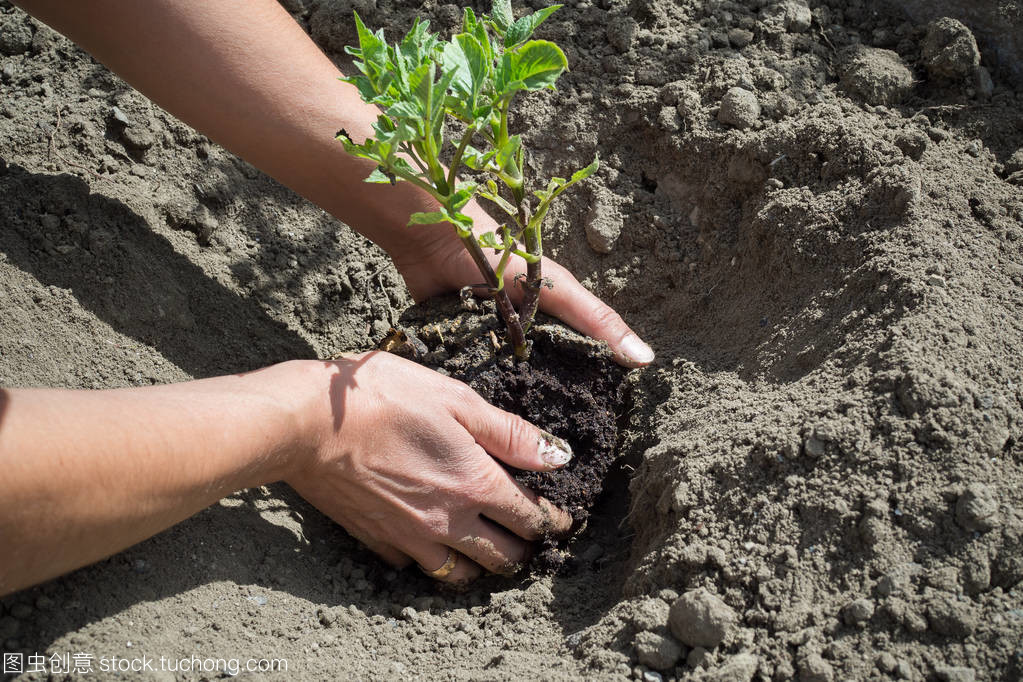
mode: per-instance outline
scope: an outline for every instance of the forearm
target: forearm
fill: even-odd
[[[162,107],[355,228],[389,251],[411,235],[404,227],[411,212],[436,209],[431,198],[403,182],[394,187],[361,183],[373,167],[346,155],[334,137],[341,127],[358,139],[369,134],[379,110],[362,102],[355,88],[337,79],[341,74],[275,0],[150,0],[146,2],[39,0],[17,0],[17,4],[71,38]]]
[[[166,386],[96,391],[33,389],[0,391],[0,544],[4,549],[0,563],[0,595],[111,555],[184,519],[233,491],[282,479],[311,446],[305,419],[318,411],[309,407],[319,363],[289,363],[242,375],[221,377]]]

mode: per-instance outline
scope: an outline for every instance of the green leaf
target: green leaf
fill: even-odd
[[[491,231],[488,231],[478,236],[478,242],[482,248],[489,248],[497,250],[503,250],[503,245],[497,241],[495,233]]]
[[[389,184],[393,185],[396,184],[396,180],[395,176],[384,171],[381,167],[377,167],[372,172],[364,181],[368,183]]]
[[[599,156],[595,156],[594,161],[589,165],[575,172],[567,184],[573,184],[589,177],[599,169]]]
[[[369,101],[378,95],[373,84],[368,77],[362,75],[349,78],[342,78],[341,80],[354,85],[359,92],[361,98],[365,101]]]
[[[497,166],[502,170],[510,173],[515,167],[521,147],[521,135],[514,135],[508,138],[507,143],[498,149],[494,159]]]
[[[447,215],[443,212],[418,212],[411,214],[408,225],[433,224],[444,222],[449,222]]]
[[[444,71],[438,80],[433,86],[433,90],[428,111],[432,134],[437,142],[438,150],[443,142],[443,129],[445,95],[455,75],[455,71]]]
[[[506,52],[501,56],[496,65],[494,74],[495,86],[498,95],[506,95],[522,89],[521,84],[516,87],[513,83],[514,79],[512,76],[512,60],[511,53]]]
[[[417,99],[421,106],[424,112],[429,111],[436,66],[433,62],[427,62],[418,66],[414,71],[409,74],[409,86],[411,95]]]
[[[463,161],[470,169],[477,170],[484,170],[494,156],[496,152],[492,150],[484,153],[467,144],[462,157]]]
[[[473,223],[472,218],[457,211],[450,212],[442,208],[441,211],[424,213],[420,212],[411,214],[408,225],[423,224],[434,224],[443,222],[453,223],[461,236],[470,236]]]
[[[477,23],[473,32],[474,36],[480,44],[488,65],[493,64],[495,55],[489,34],[485,23],[481,21]]]
[[[529,228],[537,229],[544,219],[553,200],[569,187],[593,174],[599,168],[599,155],[590,165],[574,173],[570,179],[558,178],[552,178],[549,182],[546,190],[533,192],[541,200],[529,222]]]
[[[535,40],[526,43],[516,50],[504,56],[509,58],[507,67],[506,84],[501,94],[507,94],[517,89],[534,90],[552,88],[557,79],[567,67],[567,60],[561,49],[551,41]]]
[[[462,33],[474,33],[479,23],[473,11],[470,7],[465,7],[463,11],[463,16]]]
[[[474,223],[472,217],[456,211],[448,215],[447,219],[458,227],[463,228],[464,231],[470,231]]]
[[[406,174],[412,176],[417,177],[422,175],[420,171],[412,166],[408,161],[401,157],[394,157],[391,163],[393,168]]]
[[[461,210],[472,198],[476,194],[478,187],[475,183],[464,183],[459,188],[451,197],[451,209],[457,211]]]
[[[422,116],[422,113],[418,103],[407,101],[398,101],[387,109],[386,113],[388,117],[397,118],[406,118],[419,120]]]
[[[514,16],[511,3],[511,0],[494,0],[492,5],[491,18],[499,30],[498,32],[503,35],[514,21]]]
[[[494,203],[510,216],[518,220],[518,213],[516,208],[509,202],[497,193],[495,185],[491,191],[480,191],[479,196]]]
[[[446,43],[443,54],[444,67],[454,71],[452,85],[460,94],[469,99],[468,107],[475,110],[476,100],[487,79],[489,66],[483,49],[478,40],[472,34],[464,33],[453,37],[450,43]]]
[[[356,11],[354,14],[360,46],[358,56],[362,58],[368,68],[367,75],[375,81],[375,76],[384,68],[386,61],[386,43],[382,29],[374,35],[365,25]]]
[[[507,30],[504,36],[504,44],[506,48],[511,48],[529,39],[537,27],[542,23],[561,7],[561,5],[554,5],[544,8],[532,14],[523,17],[513,23]]]

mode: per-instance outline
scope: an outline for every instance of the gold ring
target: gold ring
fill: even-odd
[[[435,570],[428,570],[420,565],[420,568],[424,573],[432,578],[441,580],[449,576],[453,571],[456,565],[458,556],[457,552],[449,548],[446,559],[442,566]]]

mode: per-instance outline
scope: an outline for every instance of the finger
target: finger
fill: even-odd
[[[478,517],[462,537],[451,543],[454,548],[490,572],[505,575],[514,575],[525,565],[529,551],[527,543],[484,518]]]
[[[565,466],[572,458],[572,448],[565,440],[538,428],[522,418],[493,406],[474,393],[465,400],[455,404],[454,409],[456,418],[473,437],[479,445],[491,455],[516,468],[534,471],[550,471]]]
[[[406,554],[389,545],[382,545],[378,547],[370,547],[370,549],[380,557],[384,561],[393,567],[400,569],[404,568],[412,563],[412,559]]]
[[[487,469],[486,476],[490,479],[486,486],[487,494],[482,510],[483,515],[523,539],[532,541],[549,537],[559,537],[568,533],[572,527],[573,519],[569,513],[557,507],[516,481],[507,470],[492,461],[492,469]]]
[[[429,576],[438,581],[454,585],[464,585],[470,583],[481,575],[482,570],[481,566],[460,553],[444,545],[424,542],[422,545],[418,545],[409,549],[409,553],[418,564],[421,570]],[[449,556],[453,558],[454,564],[446,575],[431,575],[431,573],[443,568],[448,560]],[[448,554],[453,550],[455,554]]]
[[[377,555],[384,561],[393,567],[401,569],[407,567],[412,561],[411,557],[389,544],[373,540],[369,540],[362,536],[353,534],[365,547]]]
[[[640,367],[650,364],[654,358],[654,352],[624,321],[620,315],[581,285],[571,273],[556,263],[547,261],[545,265],[545,274],[553,281],[553,288],[542,292],[540,298],[540,309],[554,316],[583,334],[608,343],[618,363],[627,367]]]

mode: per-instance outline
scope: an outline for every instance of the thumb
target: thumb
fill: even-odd
[[[553,288],[541,292],[540,306],[544,311],[589,337],[607,342],[615,356],[616,362],[627,367],[643,367],[654,360],[654,352],[624,321],[619,314],[580,284],[570,272],[556,263],[545,261],[545,272],[553,282]]]
[[[522,418],[493,406],[480,398],[471,405],[460,405],[455,416],[481,447],[494,457],[515,468],[536,471],[551,471],[565,466],[572,459],[572,448],[566,441],[539,428]]]

